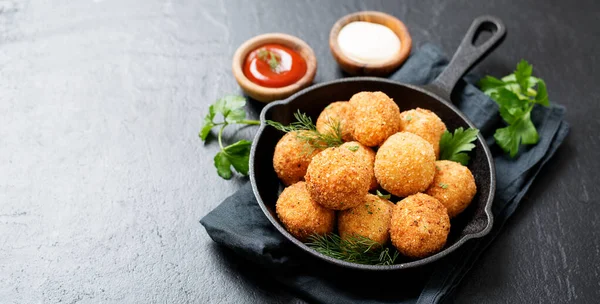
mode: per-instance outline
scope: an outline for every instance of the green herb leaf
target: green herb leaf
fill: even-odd
[[[412,116],[410,115],[408,115],[404,118],[408,121],[411,121],[412,120]]]
[[[461,127],[454,130],[454,135],[446,130],[441,137],[439,145],[440,147],[440,160],[449,160],[457,162],[467,166],[470,158],[466,152],[471,151],[475,146],[472,142],[476,140],[479,130],[472,128],[465,130]]]
[[[199,134],[199,138],[200,137],[202,141],[205,141],[212,128],[215,126],[213,122],[205,118],[203,127],[202,128]]]
[[[528,90],[529,86],[529,78],[531,77],[533,69],[532,65],[530,65],[527,61],[523,60],[521,60],[518,64],[515,73],[515,78],[520,87],[521,91],[521,92],[525,92]]]
[[[491,76],[486,76],[480,80],[478,84],[480,88],[485,94],[490,95],[493,93],[497,92],[498,89],[505,86],[506,83],[503,81]]]
[[[249,170],[249,157],[251,142],[246,140],[241,140],[226,147],[218,153],[214,158],[214,164],[217,169],[218,175],[225,179],[230,179],[232,175],[231,165],[239,173],[243,175],[247,175]]]
[[[400,254],[395,250],[384,246],[368,238],[361,236],[354,236],[343,239],[337,235],[332,233],[325,235],[313,235],[309,236],[307,245],[318,252],[336,259],[358,264],[377,265],[393,265]]]
[[[389,200],[391,198],[391,194],[387,193],[389,194],[384,194],[378,190],[376,190],[376,195],[381,198]]]
[[[246,113],[244,109],[242,108],[238,108],[234,109],[231,109],[228,113],[228,114],[225,118],[227,123],[236,123],[240,122],[246,118]]]
[[[347,147],[350,151],[355,152],[359,149],[359,146],[351,146]]]
[[[539,140],[539,136],[531,119],[530,114],[535,104],[539,104],[543,106],[549,106],[549,102],[546,84],[542,79],[532,76],[533,70],[533,66],[521,59],[514,73],[506,76],[499,80],[488,75],[479,81],[479,87],[499,105],[499,111],[502,118],[507,123],[507,127],[497,129],[494,135],[497,144],[507,153],[512,157],[517,156],[520,144],[536,144]]]
[[[233,172],[231,166],[239,173],[243,175],[247,175],[249,170],[249,158],[251,142],[246,140],[241,140],[233,144],[224,147],[222,137],[223,131],[226,126],[234,123],[252,125],[260,124],[260,122],[255,120],[246,120],[246,114],[244,107],[246,102],[243,97],[230,95],[217,100],[214,104],[209,107],[208,113],[205,117],[199,136],[203,142],[205,141],[212,128],[216,126],[220,126],[220,130],[218,134],[218,140],[221,150],[214,156],[214,164],[217,170],[218,175],[225,179],[231,179]],[[223,122],[215,122],[214,120],[217,113],[223,114]]]
[[[241,140],[237,142],[224,148],[223,151],[227,156],[231,164],[235,169],[239,173],[243,175],[247,175],[249,170],[249,157],[251,146],[251,142],[247,140]]]
[[[547,107],[550,105],[549,102],[547,90],[545,82],[541,79],[538,79],[537,85],[538,85],[537,89],[537,94],[535,98],[535,102],[543,106]]]
[[[496,93],[492,94],[492,98],[494,99],[499,106],[508,109],[518,109],[523,106],[526,102],[524,103],[518,96],[515,92],[511,91],[506,88],[500,88]]]
[[[439,183],[439,186],[443,189],[447,189],[448,188],[448,184],[443,183]]]
[[[225,179],[230,179],[232,176],[232,172],[230,168],[231,164],[227,155],[222,151],[216,154],[214,158],[214,165],[217,169],[217,171],[218,175]]]
[[[328,128],[332,132],[322,133],[318,132],[315,125],[310,117],[304,113],[302,113],[298,110],[294,115],[296,121],[288,125],[287,126],[275,121],[267,120],[266,124],[284,132],[300,131],[302,130],[309,131],[297,136],[298,138],[304,140],[311,146],[316,149],[324,149],[328,147],[336,147],[343,144],[341,127],[339,122],[328,122]]]
[[[215,112],[214,105],[209,106],[209,113],[205,116],[203,126],[199,134],[199,138],[200,137],[202,141],[205,141],[210,131],[215,125],[213,121],[214,118],[216,113]]]
[[[504,151],[509,153],[511,157],[516,156],[519,148],[519,143],[518,138],[515,134],[514,128],[511,126],[506,127],[495,130],[494,138],[496,142]]]
[[[270,58],[268,62],[269,65],[271,70],[274,71],[276,71],[280,63],[279,62],[273,53],[271,53]]]
[[[245,112],[243,108],[246,102],[242,96],[229,95],[222,98],[216,101],[214,105],[214,109],[217,113],[221,113],[225,119],[228,123],[232,123],[236,122],[245,118]]]
[[[261,60],[262,60],[269,64],[270,69],[274,72],[279,73],[279,69],[281,58],[277,54],[273,52],[263,48],[257,53],[257,57]]]

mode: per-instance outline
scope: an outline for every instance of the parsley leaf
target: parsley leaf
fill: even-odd
[[[232,175],[231,165],[239,173],[243,175],[247,175],[249,170],[249,157],[251,145],[251,142],[247,140],[241,140],[226,147],[219,152],[217,154],[214,159],[214,164],[217,169],[218,175],[225,179],[230,179]]]
[[[261,122],[254,120],[246,120],[246,113],[244,109],[246,102],[242,96],[230,96],[226,96],[218,100],[213,104],[209,106],[209,110],[204,119],[203,125],[199,134],[202,141],[205,141],[212,128],[216,126],[220,126],[218,137],[219,145],[221,149],[214,157],[214,166],[216,167],[218,175],[225,179],[231,179],[233,172],[231,167],[240,174],[247,175],[249,170],[249,157],[251,146],[251,142],[247,140],[241,140],[228,146],[223,146],[222,134],[225,127],[231,124],[257,125]],[[216,113],[222,114],[223,118],[223,122],[215,122]]]
[[[440,160],[449,160],[457,162],[467,166],[470,158],[466,152],[471,151],[475,146],[472,142],[476,140],[479,130],[472,128],[465,130],[462,127],[455,129],[454,134],[453,134],[446,130],[441,137],[439,145],[440,147]]]
[[[226,96],[216,101],[214,105],[214,110],[217,112],[222,114],[226,122],[231,123],[235,123],[245,119],[246,114],[243,107],[244,107],[246,103],[245,99],[241,96],[237,96],[229,95],[231,96]]]
[[[518,64],[515,73],[515,77],[518,84],[522,92],[526,92],[528,90],[529,86],[529,79],[532,75],[533,67],[524,60],[521,60]]]
[[[214,165],[217,169],[217,171],[218,175],[225,179],[230,179],[232,176],[231,163],[228,158],[226,154],[221,151],[216,154],[214,158]]]
[[[350,151],[355,152],[359,149],[359,146],[351,146],[347,147]]]
[[[481,79],[478,84],[485,94],[491,97],[499,106],[499,111],[501,116],[508,126],[497,129],[494,135],[497,144],[507,153],[512,157],[517,156],[520,144],[536,144],[539,140],[539,136],[530,116],[532,110],[536,103],[546,107],[550,105],[546,85],[542,79],[532,76],[534,67],[522,59],[518,64],[515,72],[500,79],[495,78],[491,76],[487,76]]]
[[[538,79],[538,84],[537,82],[538,87],[537,94],[535,97],[535,101],[536,103],[546,107],[550,106],[549,102],[546,85],[544,81],[542,79]]]
[[[204,123],[199,135],[203,142],[204,141],[205,141],[210,131],[215,125],[213,121],[215,114],[214,105],[209,106],[209,112],[204,119]]]

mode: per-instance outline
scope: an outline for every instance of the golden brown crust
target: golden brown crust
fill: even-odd
[[[471,202],[477,191],[475,180],[470,170],[461,164],[453,161],[441,160],[443,161],[436,161],[436,173],[433,181],[426,193],[431,196],[439,200],[447,209],[450,218],[453,218],[465,210]]]
[[[417,108],[416,109],[405,111],[401,113],[401,130],[405,132],[409,132],[420,136],[433,145],[434,150],[436,157],[436,159],[439,158],[439,142],[443,133],[446,129],[446,127],[442,120],[433,112],[425,109]]]
[[[321,151],[321,150],[314,148],[304,140],[298,138],[298,135],[302,134],[307,131],[294,131],[286,134],[280,139],[275,148],[273,159],[273,163],[274,169],[280,180],[287,186],[295,183],[304,179],[305,174],[312,157]]]
[[[367,161],[368,166],[373,175],[371,181],[370,185],[369,190],[374,190],[378,188],[378,184],[376,179],[374,175],[374,165],[376,154],[372,149],[359,143],[360,142],[352,141],[353,142],[348,142],[341,145],[340,147],[348,148],[352,151],[357,155],[359,159]]]
[[[392,243],[403,255],[414,258],[423,258],[439,252],[445,245],[450,229],[450,221],[445,207],[436,199],[426,194],[419,193],[410,196],[402,200],[395,205],[392,212],[390,231],[390,235]]]
[[[385,94],[381,92],[361,92],[352,96],[349,102],[351,104],[354,111],[353,130],[352,134],[355,140],[367,146],[372,147],[381,145],[388,137],[400,130],[400,110],[397,104]]]
[[[391,136],[377,151],[374,168],[374,172],[377,180],[383,189],[399,197],[405,197],[412,194],[425,191],[429,186],[433,180],[435,172],[435,156],[432,145],[420,137],[414,134],[406,132],[400,132]]]
[[[366,237],[381,244],[387,243],[389,239],[389,231],[391,215],[394,204],[387,200],[371,194],[367,194],[364,203],[350,209],[338,212],[338,230],[341,238],[347,238],[351,236],[361,236]]]
[[[321,206],[312,200],[306,188],[306,182],[298,182],[284,189],[277,200],[276,207],[276,213],[288,232],[289,232],[301,241],[306,241],[308,237],[313,234],[323,235],[332,232],[335,224],[335,212]]]
[[[326,149],[315,156],[309,165],[307,171],[305,178],[308,190],[312,198],[318,203],[327,208],[338,210],[344,210],[355,206],[361,203],[368,192],[369,187],[372,177],[372,172],[368,167],[367,162],[361,161],[355,153],[346,148],[335,147]]]
[[[317,131],[324,134],[332,131],[331,124],[339,124],[342,134],[342,139],[345,141],[353,141],[352,133],[353,123],[352,125],[353,115],[352,108],[348,102],[342,101],[338,101],[330,104],[321,112],[316,122],[316,127]]]

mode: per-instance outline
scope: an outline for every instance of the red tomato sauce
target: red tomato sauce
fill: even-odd
[[[305,61],[300,54],[290,48],[277,44],[266,44],[249,53],[245,60],[243,72],[246,77],[254,83],[264,87],[277,88],[288,86],[300,80],[305,74],[307,70],[307,66]]]

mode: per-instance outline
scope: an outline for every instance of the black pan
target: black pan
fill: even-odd
[[[474,21],[447,68],[431,84],[421,87],[378,78],[368,77],[345,78],[312,86],[297,93],[285,100],[271,103],[263,109],[260,116],[261,124],[252,146],[250,158],[250,178],[255,196],[260,206],[269,220],[284,236],[303,250],[319,258],[342,267],[366,270],[378,270],[382,271],[406,269],[425,265],[441,258],[453,251],[470,239],[482,237],[490,231],[493,221],[491,209],[495,191],[495,171],[492,156],[484,139],[480,134],[476,141],[476,148],[470,153],[471,159],[469,167],[475,178],[478,191],[471,204],[465,211],[452,220],[450,234],[443,250],[429,257],[417,260],[403,260],[398,264],[386,266],[363,265],[346,262],[328,257],[313,250],[287,232],[279,221],[275,212],[275,205],[279,194],[283,187],[274,171],[272,161],[275,146],[283,133],[265,124],[266,119],[288,124],[294,121],[293,114],[298,110],[311,116],[314,120],[329,103],[342,100],[349,100],[353,94],[363,91],[382,91],[396,101],[402,111],[419,107],[433,111],[444,121],[448,129],[475,127],[450,101],[451,92],[458,80],[475,64],[483,58],[499,44],[505,35],[505,26],[499,19],[489,16],[481,16]],[[492,36],[478,46],[474,45],[477,36],[484,31],[492,32]]]

